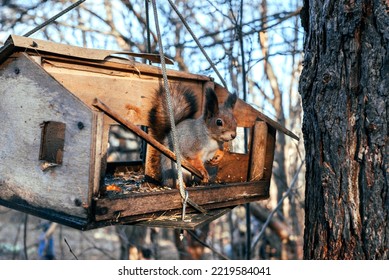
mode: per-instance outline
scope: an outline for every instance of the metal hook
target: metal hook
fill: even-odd
[[[189,195],[188,191],[186,189],[185,193],[185,197],[183,201],[182,216],[182,221],[185,221],[186,209],[188,199]]]

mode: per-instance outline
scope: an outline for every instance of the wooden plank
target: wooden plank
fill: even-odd
[[[103,60],[110,56],[117,54],[122,54],[127,55],[133,57],[137,57],[147,59],[153,62],[160,63],[160,56],[156,54],[142,53],[137,53],[131,52],[110,50],[96,49],[86,48],[64,44],[47,41],[23,36],[12,35],[7,39],[6,44],[14,48],[21,48],[25,51],[30,50],[35,53],[39,53],[46,52],[69,57],[73,57],[91,60]],[[174,61],[165,56],[165,60],[167,64],[174,64]]]
[[[266,153],[274,153],[274,150],[267,150],[267,136],[268,132],[267,125],[264,121],[257,121],[253,128],[252,134],[252,138],[250,150],[250,164],[249,173],[248,177],[250,181],[256,181],[262,179],[264,174],[264,170]]]
[[[106,226],[119,225],[117,224],[126,225],[133,225],[140,226],[157,227],[172,228],[187,229],[191,229],[193,230],[227,213],[235,207],[230,205],[230,207],[209,209],[207,214],[200,213],[192,209],[188,209],[188,220],[192,220],[192,222],[182,222],[178,221],[177,224],[174,220],[178,218],[181,218],[182,210],[177,210],[158,212],[147,214],[132,216],[120,217],[117,219],[106,220],[96,221],[91,221],[86,225],[84,226],[83,230],[87,230]],[[166,220],[161,222],[160,220]],[[154,223],[155,219],[157,221]]]
[[[84,60],[80,61],[79,59],[64,57],[60,57],[53,55],[41,54],[42,58],[42,66],[49,72],[56,71],[51,68],[59,68],[89,72],[125,77],[135,74],[140,77],[143,76],[162,77],[162,71],[160,67],[150,65],[133,61],[125,60],[113,59],[101,61],[91,60]],[[211,77],[176,70],[168,69],[167,74],[169,80],[183,79],[204,82],[211,81]],[[37,53],[30,53],[31,56],[35,56]]]
[[[2,121],[0,131],[0,182],[4,182],[0,190],[0,198],[4,200],[20,199],[29,203],[32,207],[43,208],[82,218],[88,217],[88,209],[90,202],[88,194],[89,175],[89,167],[91,152],[91,140],[93,115],[90,109],[77,98],[69,92],[26,55],[22,54],[12,59],[8,66],[0,70],[0,117]],[[60,122],[66,124],[64,149],[62,162],[56,166],[43,171],[39,168],[42,163],[39,159],[39,155],[41,143],[41,124],[49,121]],[[80,121],[85,125],[81,130],[77,125]],[[19,70],[15,74],[15,69]]]
[[[277,131],[274,127],[268,126],[268,132],[266,142],[266,151],[264,168],[263,179],[268,180],[270,180],[272,176],[272,172],[274,157],[275,146],[276,140],[276,135]]]
[[[127,72],[123,69],[118,68],[116,72],[109,68],[87,67],[83,66],[83,70],[74,69],[83,65],[77,65],[69,64],[69,68],[55,67],[48,65],[47,61],[42,64],[46,70],[66,88],[78,97],[87,105],[93,108],[92,104],[95,97],[104,100],[114,111],[120,111],[122,115],[136,125],[142,125],[149,126],[149,112],[154,105],[156,92],[162,82],[161,76],[138,70],[131,72]],[[194,92],[200,104],[203,96],[203,81],[196,79],[187,79],[184,74],[175,77],[169,77],[169,83],[180,83],[191,88]],[[116,123],[112,120],[108,118],[104,121],[114,124]],[[199,111],[196,117],[200,116],[201,112]],[[106,73],[100,73],[103,69]]]
[[[152,137],[148,134],[132,123],[123,118],[122,116],[111,109],[105,104],[99,100],[95,99],[93,106],[103,111],[113,119],[118,122],[122,125],[129,129],[159,151],[172,160],[176,161],[176,155],[171,151]],[[182,157],[182,166],[189,171],[194,174],[201,179],[203,178],[202,174],[190,163]]]
[[[102,172],[103,152],[103,147],[107,145],[103,141],[103,121],[104,113],[100,112],[93,112],[93,116],[91,142],[92,143],[91,147],[90,170],[90,175],[91,173],[89,184],[89,193],[90,199],[97,196],[99,192],[101,179],[102,175],[106,172]]]
[[[95,199],[95,221],[109,220],[131,216],[141,215],[151,213],[160,213],[164,211],[182,209],[182,199],[179,190],[168,190],[149,193],[145,193],[125,195],[113,199],[105,198]],[[268,198],[269,194],[269,181],[260,180],[262,181],[247,183],[233,183],[226,185],[211,185],[187,188],[190,198],[196,203],[207,209],[223,208],[237,205],[256,200]]]
[[[0,196],[0,205],[26,213],[30,215],[33,215],[41,218],[47,220],[54,222],[80,230],[84,230],[92,228],[88,225],[93,224],[85,217],[73,216],[63,212],[56,211],[51,208],[46,208],[35,205],[30,205],[27,201],[15,199],[8,200],[10,199],[3,200]],[[0,183],[0,188],[2,187]]]
[[[296,140],[300,140],[298,136],[267,116],[241,100],[238,100],[234,109],[234,114],[238,122],[238,126],[245,127],[251,127],[254,125],[258,118],[264,121],[273,127]],[[226,99],[229,93],[226,89],[219,85],[215,83],[215,91],[220,99],[222,100]]]
[[[132,223],[138,226],[156,227],[169,228],[190,230],[194,230],[230,212],[233,208],[225,208],[221,209],[217,209],[211,210],[206,214],[200,213],[187,213],[185,216],[185,220],[182,220],[182,213],[166,213],[157,216],[153,216],[143,221]]]
[[[226,152],[218,166],[210,168],[217,169],[216,178],[216,182],[230,183],[233,182],[243,182],[247,181],[247,173],[249,162],[249,155],[245,154],[242,154]]]

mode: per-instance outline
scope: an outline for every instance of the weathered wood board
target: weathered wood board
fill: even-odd
[[[178,190],[168,190],[163,192],[144,193],[138,194],[124,195],[119,198],[103,198],[95,200],[95,221],[115,220],[119,220],[128,216],[134,216],[180,209],[182,208],[182,199]],[[259,181],[254,183],[236,183],[225,185],[221,185],[217,184],[205,186],[187,188],[190,198],[197,204],[202,206],[207,209],[215,209],[233,206],[252,201],[268,198],[269,194],[268,184],[270,183],[266,181]]]
[[[221,209],[209,210],[207,214],[191,213],[186,213],[184,220],[182,220],[182,213],[166,213],[166,212],[161,215],[156,214],[143,221],[137,222],[136,225],[152,227],[177,228],[184,230],[194,230],[230,212],[234,208],[223,208]]]
[[[86,208],[90,206],[89,189],[89,173],[93,124],[93,112],[57,82],[49,76],[25,54],[21,54],[12,58],[6,68],[0,68],[0,118],[2,122],[0,133],[0,199],[5,200],[16,200],[40,208],[45,208],[83,218],[87,218]],[[42,163],[39,159],[41,146],[42,124],[49,121],[63,122],[66,126],[62,164],[44,171],[40,168]]]
[[[124,117],[136,125],[143,125],[148,126],[148,113],[154,104],[155,100],[154,97],[156,91],[162,83],[160,68],[139,64],[135,64],[127,69],[114,69],[121,64],[108,63],[112,68],[108,70],[95,63],[86,65],[80,65],[71,60],[64,60],[60,61],[45,59],[42,63],[43,68],[60,82],[63,86],[76,95],[86,104],[91,107],[95,98],[97,98],[117,112],[121,112]],[[199,104],[203,103],[204,82],[210,81],[201,76],[194,75],[180,76],[174,71],[170,70],[169,78],[171,83],[180,83],[184,84],[192,89],[197,97]],[[107,122],[116,123],[110,119],[106,119]]]

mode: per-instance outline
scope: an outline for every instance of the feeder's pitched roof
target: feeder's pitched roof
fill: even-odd
[[[147,59],[153,62],[160,63],[160,58],[158,54],[138,53],[123,51],[106,50],[85,48],[42,40],[21,36],[11,35],[6,41],[4,46],[0,50],[0,63],[13,52],[17,48],[23,49],[25,51],[30,50],[35,50],[38,52],[42,52],[53,53],[65,56],[93,60],[104,60],[115,55],[123,54],[129,56]],[[166,64],[173,64],[175,62],[165,56]]]

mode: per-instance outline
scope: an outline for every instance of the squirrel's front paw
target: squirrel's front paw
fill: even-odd
[[[218,165],[221,161],[224,155],[224,151],[221,150],[217,150],[214,155],[212,159],[208,161],[209,164],[213,166],[214,166]]]

